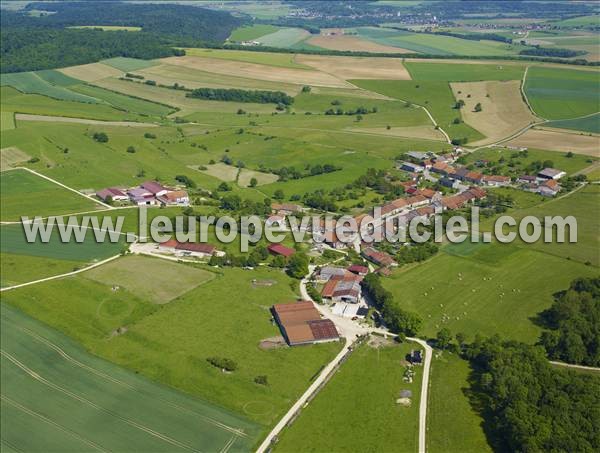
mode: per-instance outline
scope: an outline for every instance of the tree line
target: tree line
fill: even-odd
[[[272,103],[277,104],[290,105],[295,101],[292,97],[283,92],[279,91],[252,90],[234,89],[201,88],[190,90],[186,95],[188,97],[208,100],[223,101],[229,101],[249,103]]]

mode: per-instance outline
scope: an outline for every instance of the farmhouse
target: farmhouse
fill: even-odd
[[[551,179],[543,182],[539,185],[538,192],[539,194],[544,196],[553,197],[557,195],[560,190],[560,186],[556,180]]]
[[[543,179],[550,179],[557,180],[565,176],[566,172],[557,169],[551,168],[545,168],[538,173],[538,178]]]
[[[358,303],[360,298],[361,290],[360,286],[360,282],[356,280],[343,280],[338,282],[333,292],[332,297],[332,301],[337,302]]]
[[[145,189],[141,188],[134,188],[128,190],[128,194],[131,202],[139,206],[146,205],[158,205],[158,201],[153,194]]]
[[[483,183],[489,186],[494,186],[496,187],[505,186],[509,185],[511,181],[510,177],[506,176],[496,175],[487,175],[483,176]]]
[[[329,281],[331,278],[336,277],[342,278],[345,274],[345,270],[342,268],[331,266],[323,266],[319,271],[319,280],[324,281]]]
[[[96,192],[96,196],[100,199],[105,202],[109,199],[113,201],[127,201],[129,198],[126,193],[122,190],[118,188],[114,187],[109,187],[111,188],[106,188]]]
[[[272,255],[277,256],[283,256],[287,258],[291,256],[295,253],[295,250],[277,243],[271,243],[267,248],[267,249]]]
[[[290,346],[325,342],[339,340],[339,335],[334,324],[329,320],[321,318],[313,303],[309,301],[303,301],[294,303],[273,305],[272,310],[275,320],[278,324],[284,337]]]
[[[371,247],[366,247],[361,252],[364,257],[368,260],[380,266],[391,266],[396,265],[395,261],[391,256],[386,253],[378,251]]]
[[[368,272],[368,267],[354,264],[354,265],[349,266],[347,270],[357,275],[362,276],[366,275]]]
[[[159,197],[165,195],[168,191],[168,189],[162,186],[162,185],[155,181],[147,181],[141,184],[141,188],[144,189],[156,197]]]
[[[484,177],[485,176],[481,173],[473,171],[470,171],[465,175],[464,180],[465,180],[472,183],[479,184],[481,183]]]
[[[171,206],[189,206],[189,197],[187,192],[182,190],[176,191],[169,191],[162,195],[157,197],[157,199],[161,204]]]
[[[517,180],[517,182],[521,183],[530,184],[536,182],[536,180],[537,180],[535,176],[527,175],[521,175]]]

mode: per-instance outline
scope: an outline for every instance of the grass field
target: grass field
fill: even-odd
[[[19,149],[15,147],[8,147],[0,149],[0,170],[4,171],[12,167],[17,166],[24,163],[32,157],[30,156]]]
[[[65,189],[36,175],[24,170],[13,170],[2,173],[0,180],[2,196],[1,201],[2,213],[0,218],[4,221],[18,221],[22,215],[32,217],[37,215],[41,216],[56,215],[92,210],[99,206],[90,200]]]
[[[109,58],[111,59],[102,60],[101,63],[112,67],[123,72],[127,72],[134,71],[150,67],[157,64],[154,60],[144,60],[132,58],[121,57]]]
[[[384,286],[394,294],[397,303],[402,307],[419,312],[424,320],[423,335],[433,338],[442,327],[448,327],[453,334],[462,332],[470,336],[483,332],[487,335],[499,334],[507,338],[533,343],[537,341],[541,329],[531,321],[539,312],[551,305],[553,293],[568,286],[570,281],[578,277],[597,275],[597,268],[540,251],[541,245],[534,246],[510,244],[464,244],[447,246],[436,256],[423,264],[397,271],[388,279],[384,279]],[[560,250],[558,244],[550,244],[546,250]],[[589,251],[593,243],[585,242]],[[580,239],[579,247],[586,247]],[[545,209],[545,215],[551,214]]]
[[[68,76],[87,82],[92,82],[110,77],[117,77],[122,76],[123,72],[107,64],[99,63],[91,63],[89,64],[81,65],[64,68],[57,70]]]
[[[569,120],[563,120],[551,121],[543,126],[548,127],[566,129],[595,133],[600,135],[600,113],[592,115],[585,118]]]
[[[553,22],[552,23],[553,25],[557,25],[561,27],[578,27],[597,26],[600,20],[600,15],[589,15],[587,16],[580,16]]]
[[[0,83],[3,87],[8,86],[12,87],[23,93],[38,94],[61,100],[90,103],[100,102],[95,98],[74,92],[60,85],[54,85],[40,76],[37,72],[23,72],[21,73],[1,74]],[[64,77],[67,77],[56,71],[55,73]]]
[[[562,69],[538,67],[531,67],[528,72],[525,87],[525,92],[534,112],[539,116],[546,119],[555,120],[574,118],[595,113],[599,110],[598,106],[600,102],[600,92],[597,88],[600,80],[600,72],[594,71],[580,71],[568,69]]]
[[[82,263],[79,261],[48,258],[43,257],[9,253],[5,253],[2,251],[0,255],[2,266],[0,278],[0,287],[4,287],[24,283],[71,272],[81,267]],[[1,227],[2,231],[6,227]]]
[[[262,339],[280,335],[279,329],[272,323],[269,308],[273,303],[293,301],[296,297],[290,286],[291,280],[281,271],[262,268],[251,271],[224,268],[217,277],[185,294],[170,304],[158,306],[142,299],[124,289],[112,291],[110,286],[95,282],[81,275],[11,291],[3,295],[3,301],[19,307],[29,314],[73,337],[92,353],[135,371],[146,377],[210,401],[265,425],[274,423],[300,395],[323,366],[330,361],[341,348],[339,342],[297,348],[261,349],[257,346]],[[209,364],[205,359],[215,355],[232,359],[239,365],[234,373],[224,373]],[[254,377],[265,374],[268,378],[268,386],[254,384]],[[272,286],[254,286],[254,279],[271,281]],[[125,325],[128,332],[114,336],[114,330]]]
[[[10,130],[15,128],[14,113],[15,112],[7,111],[1,111],[0,114],[0,130],[4,131],[5,130]]]
[[[456,99],[462,99],[465,104],[461,111],[464,120],[467,124],[485,135],[486,139],[476,142],[477,145],[482,144],[493,143],[501,139],[512,135],[537,120],[523,101],[520,89],[520,81],[515,80],[502,82],[494,81],[458,83],[451,83],[451,87]],[[477,112],[473,109],[478,102],[481,106],[483,111]]]
[[[234,50],[211,49],[195,48],[186,48],[186,55],[191,56],[237,61],[277,67],[302,69],[306,69],[306,66],[295,63],[293,54],[275,53]]]
[[[452,138],[467,138],[469,142],[482,139],[483,135],[465,124],[453,124],[454,118],[461,118],[460,111],[453,108],[456,101],[448,83],[444,82],[427,81],[423,82],[417,81],[394,81],[355,80],[351,82],[362,88],[378,92],[387,96],[421,105],[428,109],[436,121],[448,134]]]
[[[468,60],[461,64],[455,63],[439,63],[407,61],[405,65],[413,80],[426,81],[438,81],[461,82],[504,80],[521,80],[525,69],[523,65],[513,63],[491,64],[469,64]]]
[[[255,40],[260,37],[276,32],[280,28],[272,25],[262,24],[255,24],[250,26],[243,26],[236,29],[230,34],[229,40],[237,42]]]
[[[422,372],[422,367],[415,367],[416,374],[412,383],[403,382],[405,354],[418,347],[414,342],[374,349],[368,345],[359,346],[315,399],[304,408],[292,425],[283,431],[274,449],[275,452],[346,452],[350,451],[417,452],[418,434],[418,412]],[[410,390],[412,394],[411,407],[405,407],[395,404],[401,390]]]
[[[257,440],[258,426],[226,410],[152,382],[89,354],[68,338],[2,303],[2,428],[3,450],[5,445],[15,450],[38,451],[135,450],[139,449],[166,452],[193,450],[218,450],[227,446],[235,451],[248,451]]]
[[[309,37],[311,34],[306,30],[299,28],[282,28],[272,33],[262,36],[257,39],[262,45],[272,47],[285,48],[289,48]]]
[[[469,363],[454,354],[446,352],[432,360],[429,396],[427,444],[427,450],[434,453],[483,453],[492,451],[486,439],[485,433],[482,427],[483,419],[470,403],[469,375],[471,371]]]
[[[141,256],[128,256],[91,270],[85,273],[85,277],[107,285],[121,287],[141,298],[159,304],[167,303],[194,288],[213,279],[215,274],[202,269],[192,267],[182,266],[174,262]],[[151,280],[147,277],[151,275]]]
[[[410,53],[411,51],[397,47],[381,44],[354,36],[355,35],[341,35],[337,34],[328,36],[322,35],[314,36],[305,41],[307,44],[326,49],[346,51],[363,51],[375,53]]]

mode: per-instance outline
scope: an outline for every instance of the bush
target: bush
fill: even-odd
[[[102,132],[97,132],[93,134],[92,138],[96,141],[100,143],[105,143],[109,141],[108,135],[106,133]]]
[[[149,132],[146,132],[144,135],[145,138],[150,139],[155,139],[158,137],[154,134]]]
[[[125,150],[129,153],[135,153],[136,151],[135,147],[133,146],[128,146],[127,150]]]
[[[260,385],[268,386],[268,379],[266,375],[259,375],[254,378],[254,382]]]
[[[232,360],[227,358],[221,357],[210,357],[205,359],[212,365],[218,368],[228,371],[235,371],[237,368],[237,363]]]

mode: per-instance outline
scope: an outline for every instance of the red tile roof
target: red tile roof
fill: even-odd
[[[285,257],[289,257],[295,253],[295,250],[277,243],[271,243],[267,248],[270,253],[276,255],[280,255]]]
[[[141,187],[144,189],[152,193],[152,194],[156,194],[167,189],[164,187],[159,183],[155,181],[147,181],[143,183],[142,182]]]
[[[309,301],[303,301],[301,302],[286,304],[275,304],[272,308],[275,317],[287,340],[290,345],[306,343],[323,340],[334,339],[340,338],[334,324],[330,320],[322,319],[321,318],[313,303]]]
[[[348,271],[356,274],[363,275],[368,273],[368,269],[366,266],[358,265],[355,264],[348,267]]]

